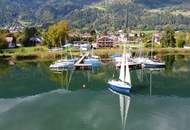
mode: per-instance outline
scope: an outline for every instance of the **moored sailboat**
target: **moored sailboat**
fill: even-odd
[[[68,50],[69,49],[71,59],[70,57],[69,59],[66,55],[66,57],[61,59],[57,61],[56,61],[49,66],[51,70],[57,71],[65,69],[73,69],[74,67],[74,65],[77,60],[77,58],[73,58],[72,53],[71,55],[71,51],[69,48],[70,46],[70,44],[66,44],[65,46]]]
[[[155,59],[154,60],[153,53],[154,44],[153,46],[154,42],[154,36],[152,36],[151,50],[151,54],[150,58],[142,57],[142,52],[140,52],[140,56],[136,58],[133,58],[133,61],[138,63],[142,64],[142,67],[147,68],[164,68],[166,66],[165,63],[160,61],[161,60]],[[141,49],[141,47],[139,48]],[[143,50],[139,50],[141,51]]]
[[[125,48],[124,46],[124,51],[122,59],[122,63],[120,69],[120,73],[119,80],[112,80],[108,81],[108,83],[110,86],[110,88],[116,91],[122,92],[123,91],[129,91],[131,88],[131,81],[129,67],[128,58],[126,54],[125,53]]]

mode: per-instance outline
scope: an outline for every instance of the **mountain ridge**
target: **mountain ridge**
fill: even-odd
[[[153,28],[164,25],[168,24],[172,24],[176,26],[181,26],[181,28],[190,28],[190,4],[189,0],[167,0],[169,1],[161,0],[131,0],[131,2],[128,0],[106,0],[107,4],[104,0],[41,0],[30,0],[30,2],[27,0],[0,0],[0,19],[2,19],[0,22],[0,26],[11,25],[17,23],[27,26],[34,25],[41,25],[54,22],[63,19],[67,19],[70,23],[73,28],[91,28],[106,29],[106,27],[112,27],[113,29],[117,29],[125,27],[127,23],[129,27],[144,28]],[[128,13],[128,23],[126,17]]]

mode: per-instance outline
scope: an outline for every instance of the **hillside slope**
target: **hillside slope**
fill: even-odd
[[[40,25],[54,22],[61,19],[68,19],[70,22],[72,27],[81,28],[95,28],[103,30],[104,29],[117,29],[126,27],[127,25],[131,27],[149,29],[160,28],[164,25],[168,24],[172,24],[180,29],[185,29],[190,28],[190,4],[189,0],[130,0],[133,2],[129,2],[129,0],[106,0],[107,2],[103,0],[37,0],[0,0],[0,25],[5,25],[9,24],[11,25],[16,23],[28,26],[29,25]],[[128,19],[126,18],[128,13]]]

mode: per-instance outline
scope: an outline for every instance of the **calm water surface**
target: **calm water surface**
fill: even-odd
[[[48,69],[50,62],[18,62],[16,66],[9,66],[7,62],[0,61],[0,130],[189,130],[190,126],[189,122],[190,118],[190,57],[181,55],[174,56],[170,55],[163,57],[167,65],[166,69],[162,70],[143,70],[131,71],[133,88],[130,96],[127,96],[112,92],[108,88],[106,82],[114,77],[118,78],[118,72],[112,64],[103,65],[102,67],[92,71],[66,71],[62,73],[54,73]]]

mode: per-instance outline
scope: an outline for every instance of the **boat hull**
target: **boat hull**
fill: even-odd
[[[146,68],[163,68],[167,65],[163,64],[144,64],[142,65]]]
[[[85,59],[84,62],[85,64],[89,64],[93,66],[94,67],[100,66],[101,65],[101,61],[99,59],[95,59],[94,58],[90,59]]]
[[[108,88],[109,90],[110,91],[116,94],[121,95],[130,96],[130,90],[126,91],[122,91],[117,89],[114,89],[110,87]]]
[[[69,69],[74,68],[74,63],[70,62],[72,63],[59,63],[55,64],[57,63],[50,65],[50,69],[53,70],[58,70],[65,69]]]
[[[126,93],[130,92],[131,88],[131,86],[126,83],[122,83],[122,81],[120,85],[120,82],[118,85],[117,81],[118,82],[117,80],[115,84],[114,81],[109,81],[108,84],[109,84],[109,88],[110,88],[115,91],[122,93],[123,93],[127,92]]]

